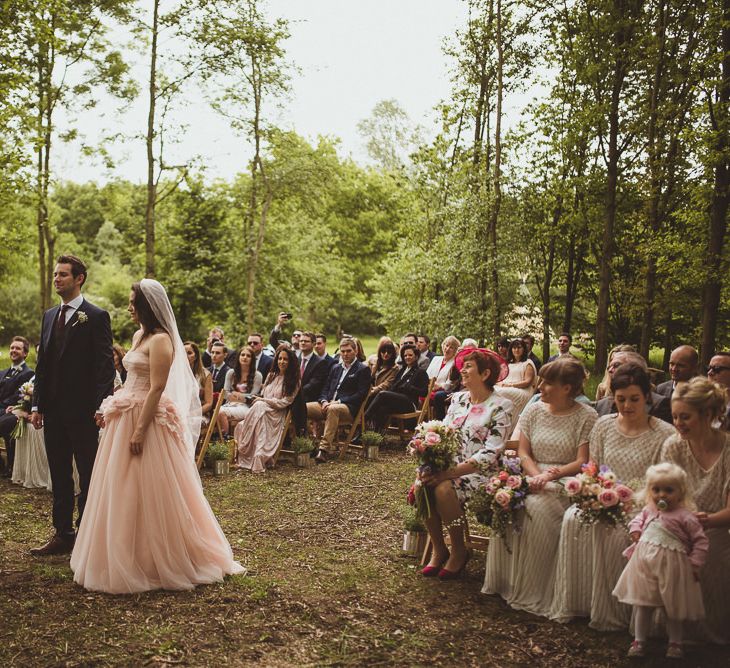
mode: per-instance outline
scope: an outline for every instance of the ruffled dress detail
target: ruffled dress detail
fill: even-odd
[[[85,511],[70,562],[76,582],[87,589],[117,594],[139,592],[157,589],[182,590],[191,589],[197,585],[221,581],[226,575],[246,572],[233,558],[232,551],[205,497],[195,463],[185,444],[182,425],[174,404],[163,394],[154,417],[147,430],[141,455],[132,455],[129,444],[150,385],[148,355],[132,350],[123,360],[129,375],[124,388],[105,400],[102,405],[106,423],[95,462]]]

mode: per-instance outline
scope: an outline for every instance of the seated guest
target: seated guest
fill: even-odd
[[[202,352],[202,362],[204,367],[208,368],[212,363],[210,353],[212,345],[217,342],[225,343],[225,337],[223,329],[218,326],[213,326],[208,332],[208,336],[206,340],[206,348]]]
[[[560,357],[563,356],[571,355],[570,349],[572,342],[572,338],[569,333],[563,332],[558,338],[557,344],[559,353],[553,355],[548,358],[548,362],[554,361]]]
[[[276,350],[275,361],[263,387],[262,396],[254,398],[252,406],[243,419],[235,428],[234,435],[237,446],[237,466],[258,473],[264,472],[266,467],[270,464],[277,449],[285,425],[286,415],[300,388],[300,373],[295,351],[287,346],[281,345]]]
[[[430,337],[424,334],[420,334],[417,338],[417,346],[419,353],[420,357],[426,356],[429,359],[429,365],[435,356],[435,353],[430,350]]]
[[[0,437],[6,441],[7,467],[4,473],[10,478],[13,469],[15,445],[10,436],[17,423],[17,418],[11,411],[13,406],[17,405],[20,399],[19,393],[22,385],[27,382],[34,376],[34,372],[25,362],[29,352],[30,342],[22,336],[15,336],[11,341],[9,349],[9,356],[11,364],[8,368],[0,371]]]
[[[349,337],[355,342],[357,351],[356,352],[356,359],[361,362],[366,362],[366,357],[362,343],[359,338],[352,336],[354,337]]]
[[[371,375],[367,366],[356,359],[357,345],[350,337],[341,339],[339,349],[341,362],[331,368],[329,375],[318,401],[306,403],[307,419],[324,421],[324,430],[315,459],[319,463],[326,462],[333,445],[339,426],[352,423],[368,393],[370,387]]]
[[[671,424],[672,421],[670,400],[667,398],[651,390],[650,397],[649,414]],[[637,364],[643,369],[648,372],[648,367],[643,357],[637,353],[632,351],[621,351],[613,354],[611,362],[608,367],[608,372],[609,378],[612,378],[617,369],[623,364],[631,362]],[[597,402],[595,407],[599,416],[606,415],[617,411],[616,405],[614,399],[610,394],[610,387],[609,390],[609,395]]]
[[[595,399],[597,403],[606,396],[610,396],[610,383],[611,375],[609,372],[609,368],[611,367],[614,355],[620,352],[636,352],[634,346],[629,344],[619,344],[610,350],[608,355],[605,372],[601,381],[597,386]]]
[[[452,393],[454,385],[450,378],[451,371],[453,367],[456,354],[461,343],[455,336],[448,336],[441,343],[443,356],[434,356],[427,370],[428,379],[435,378],[431,396],[434,419],[442,420],[446,414],[446,399]]]
[[[687,345],[681,345],[672,351],[670,357],[669,368],[671,380],[665,382],[660,384],[656,387],[656,392],[661,395],[667,397],[671,400],[672,394],[677,383],[682,382],[686,382],[698,375],[699,357],[697,350],[691,346]]]
[[[218,342],[213,344],[210,352],[212,363],[208,369],[211,373],[213,384],[213,391],[216,393],[220,392],[224,387],[226,376],[230,368],[225,362],[228,351],[223,343]]]
[[[275,351],[281,343],[285,342],[281,337],[282,331],[282,327],[288,323],[291,319],[291,314],[284,312],[280,312],[278,316],[276,324],[270,333],[269,342],[270,345]],[[301,330],[295,330],[292,334],[291,346],[299,358]]]
[[[397,373],[389,390],[380,391],[368,407],[365,416],[366,422],[372,425],[373,430],[383,432],[391,414],[412,412],[418,410],[419,398],[424,397],[428,393],[429,380],[425,371],[419,367],[419,355],[416,346],[410,344],[406,344],[401,347],[401,355],[404,364]]]
[[[372,385],[369,391],[371,397],[383,391],[389,390],[398,372],[398,368],[395,363],[396,359],[396,353],[394,343],[387,337],[383,337],[378,347],[376,355],[376,361],[372,368]]]
[[[261,333],[254,333],[248,335],[247,344],[253,351],[255,356],[256,368],[261,374],[262,378],[266,379],[273,363],[273,358],[265,353],[263,350],[263,339]]]
[[[332,356],[327,353],[326,348],[326,344],[327,340],[326,336],[322,333],[315,333],[315,345],[314,349],[316,354],[320,357],[322,357],[329,366],[331,368],[336,362]]]
[[[415,333],[408,333],[402,337],[400,341],[399,352],[399,357],[396,363],[401,367],[405,366],[402,357],[402,350],[404,345],[411,345],[417,348],[417,342],[418,338]],[[419,368],[421,368],[425,371],[431,362],[425,357],[419,354],[418,363]]]
[[[707,377],[725,389],[728,402],[723,415],[719,419],[716,426],[727,432],[730,432],[730,352],[717,352],[711,359],[708,368]]]
[[[562,521],[554,597],[550,617],[564,623],[577,616],[590,617],[590,627],[599,630],[615,630],[628,629],[632,609],[611,595],[626,562],[623,552],[632,543],[623,525],[612,527],[601,525],[586,527],[580,523],[575,505],[566,511]],[[634,363],[627,363],[619,367],[611,378],[611,391],[618,409],[618,414],[609,414],[598,419],[590,435],[589,458],[597,464],[608,466],[622,483],[638,487],[642,485],[647,468],[659,461],[662,445],[675,431],[671,425],[649,414],[647,409],[651,391],[649,374],[642,366]]]
[[[497,385],[497,393],[509,399],[513,405],[513,419],[516,423],[523,409],[534,393],[537,379],[537,370],[533,362],[528,356],[528,352],[523,339],[517,338],[511,342],[508,359],[509,365],[509,375]]]
[[[126,353],[125,349],[119,344],[113,344],[112,348],[113,350],[113,355],[115,370],[114,392],[115,392],[121,388],[126,380],[127,372],[122,361]]]
[[[506,337],[502,337],[496,344],[496,350],[499,355],[506,361],[508,360],[510,344],[510,340]]]
[[[713,424],[727,407],[727,396],[725,388],[702,377],[694,377],[689,382],[677,384],[672,397],[672,412],[677,433],[665,441],[660,459],[676,464],[687,473],[688,489],[697,507],[697,516],[710,543],[707,559],[699,575],[706,616],[703,622],[685,623],[685,638],[727,644],[730,639],[730,578],[727,573],[730,559],[730,435],[715,428]]]
[[[202,358],[197,344],[191,341],[186,341],[184,345],[189,363],[192,371],[199,385],[199,395],[201,403],[201,409],[203,417],[203,423],[206,424],[210,421],[210,415],[213,405],[213,386],[212,377],[209,371],[205,369],[202,363]]]
[[[376,367],[379,357],[379,353],[381,346],[385,343],[393,343],[392,339],[387,336],[383,336],[379,339],[376,352],[368,356],[366,361],[372,373]],[[397,351],[396,356],[393,362],[397,359]],[[396,350],[395,345],[394,346],[394,350]]]
[[[461,442],[461,448],[454,467],[442,472],[420,475],[420,482],[434,490],[435,503],[431,507],[431,517],[425,521],[433,546],[430,562],[421,572],[424,577],[438,576],[442,580],[454,579],[461,573],[468,559],[464,536],[464,506],[475,491],[487,482],[489,469],[495,466],[498,456],[502,450],[512,421],[511,403],[494,392],[494,385],[501,375],[507,373],[497,354],[491,351],[473,349],[463,357],[462,377],[465,391],[454,394],[444,423],[457,427]],[[450,536],[451,552],[444,541],[444,527]]]
[[[304,402],[316,402],[320,396],[325,383],[329,375],[330,365],[321,357],[314,353],[315,334],[311,332],[302,332],[299,341],[300,354],[299,358],[301,382],[301,392]]]
[[[253,350],[248,346],[244,346],[239,351],[234,367],[228,371],[225,380],[224,389],[226,393],[224,404],[221,406],[218,417],[218,424],[223,435],[227,437],[230,432],[230,419],[241,421],[249,410],[249,403],[251,395],[256,396],[261,394],[263,380],[260,372],[256,370]]]
[[[524,344],[526,351],[526,358],[532,361],[535,367],[536,373],[540,368],[542,364],[538,357],[534,354],[533,349],[535,341],[535,337],[529,334],[525,334],[521,337]]]
[[[598,416],[592,408],[574,400],[584,384],[585,370],[578,361],[566,357],[545,365],[540,369],[542,400],[530,406],[519,419],[520,435],[518,449],[524,475],[530,476],[531,494],[527,495],[525,511],[518,534],[509,529],[504,539],[497,535],[490,539],[483,593],[498,594],[513,608],[544,616],[548,615],[553,601],[556,564],[562,520],[569,503],[567,497],[548,483],[577,474],[588,459],[589,435]]]

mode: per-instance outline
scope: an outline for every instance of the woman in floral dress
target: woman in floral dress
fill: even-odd
[[[453,579],[462,571],[468,559],[464,538],[463,519],[463,506],[473,492],[487,480],[485,472],[495,465],[498,456],[503,447],[512,417],[512,403],[494,393],[494,384],[507,373],[506,365],[496,353],[484,349],[472,350],[462,357],[461,378],[466,391],[454,394],[444,424],[459,428],[462,445],[455,466],[446,471],[421,475],[421,483],[433,489],[435,501],[431,516],[426,522],[433,546],[431,560],[421,573],[426,577],[438,575],[442,579]],[[442,525],[449,533],[452,548],[450,553],[444,539]]]
[[[508,533],[505,541],[497,535],[490,540],[483,593],[499,594],[511,607],[546,616],[552,601],[561,524],[568,503],[567,498],[558,494],[548,483],[578,473],[581,465],[587,461],[589,435],[597,417],[595,409],[574,400],[581,393],[586,372],[578,360],[565,357],[540,367],[541,400],[527,408],[519,420],[520,435],[518,451],[526,475],[531,476],[530,485],[531,493],[526,500],[526,513],[519,533]]]

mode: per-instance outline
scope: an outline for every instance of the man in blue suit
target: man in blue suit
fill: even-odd
[[[318,402],[307,402],[307,419],[324,421],[324,431],[315,460],[319,463],[326,462],[340,425],[351,424],[368,393],[371,383],[371,374],[368,367],[356,359],[357,348],[355,342],[350,338],[343,338],[340,343],[340,362],[332,367]]]
[[[0,437],[6,441],[7,462],[6,475],[11,476],[13,467],[15,444],[10,435],[17,423],[17,418],[12,412],[8,412],[13,406],[17,405],[20,399],[19,392],[22,385],[33,377],[34,371],[24,362],[29,352],[29,341],[21,336],[14,336],[11,342],[9,352],[11,367],[0,371]]]

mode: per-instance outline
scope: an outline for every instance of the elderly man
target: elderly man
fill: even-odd
[[[356,359],[357,350],[356,343],[350,338],[343,338],[340,343],[340,362],[332,367],[318,401],[306,403],[307,417],[312,420],[324,422],[324,431],[315,460],[320,464],[327,461],[340,425],[351,424],[368,393],[372,381],[369,367]]]
[[[671,352],[669,367],[671,379],[657,386],[656,392],[671,399],[675,387],[678,382],[685,382],[698,375],[699,355],[694,347],[687,345],[681,345]]]
[[[650,399],[649,414],[666,422],[672,424],[671,407],[671,403],[669,398],[652,391]],[[614,353],[611,363],[608,367],[608,373],[612,377],[618,368],[623,364],[630,362],[635,363],[640,366],[646,371],[648,371],[648,367],[646,362],[642,356],[635,352],[627,351]],[[617,412],[617,410],[613,396],[607,396],[597,402],[595,408],[600,416],[606,415]]]
[[[7,462],[6,475],[11,476],[14,462],[15,445],[10,435],[17,423],[17,418],[11,411],[13,406],[17,405],[20,398],[19,393],[21,386],[33,377],[34,372],[25,362],[29,352],[29,341],[21,336],[14,336],[9,348],[10,367],[0,371],[0,437],[6,441]]]
[[[730,431],[730,352],[718,352],[712,357],[708,366],[708,371],[707,375],[709,379],[725,388],[728,393],[728,404],[724,415],[721,421],[721,427],[726,431]]]

